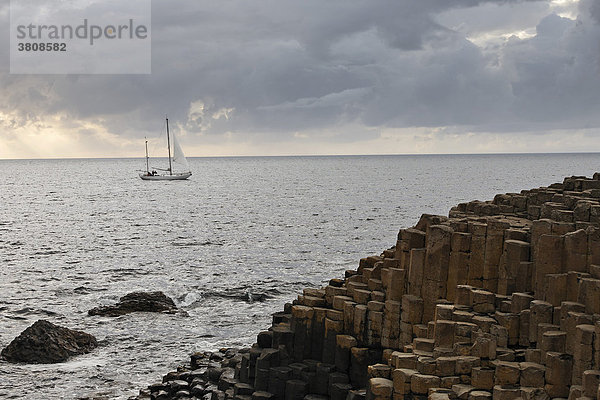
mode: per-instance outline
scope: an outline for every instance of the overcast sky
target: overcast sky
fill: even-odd
[[[157,0],[152,2],[152,75],[9,75],[9,1],[0,0],[0,104],[0,158],[143,156],[143,136],[156,137],[162,132],[164,114],[168,114],[188,156],[248,155],[533,152],[600,151],[600,0],[492,1],[462,0],[218,0]]]

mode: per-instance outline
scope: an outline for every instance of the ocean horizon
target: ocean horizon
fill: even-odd
[[[187,159],[205,159],[228,158],[277,158],[310,157],[402,157],[455,156],[530,156],[553,155],[589,155],[600,154],[600,152],[580,152],[574,151],[572,152],[500,152],[478,153],[393,153],[371,154],[310,154],[268,155],[226,155],[204,156],[186,156]],[[0,158],[0,161],[4,161],[63,160],[134,160],[145,159],[145,156],[134,156],[118,157],[50,157],[28,158]],[[158,159],[165,160],[169,157],[152,157],[152,159]]]

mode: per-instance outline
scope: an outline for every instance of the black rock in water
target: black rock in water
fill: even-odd
[[[24,331],[7,346],[0,354],[2,358],[10,362],[39,363],[56,363],[63,362],[73,356],[88,353],[98,345],[95,337],[84,332],[73,330],[55,325],[45,320],[39,320]]]
[[[136,292],[130,293],[120,298],[120,300],[117,304],[109,306],[103,306],[94,308],[88,311],[88,315],[113,316],[119,316],[134,312],[175,312],[177,308],[173,300],[162,292],[158,291],[156,292]]]

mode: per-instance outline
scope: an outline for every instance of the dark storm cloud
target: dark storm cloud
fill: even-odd
[[[581,2],[581,7],[584,11],[589,11],[589,12],[592,17],[596,22],[600,23],[600,3],[596,0],[585,0]]]
[[[13,111],[16,125],[51,114],[63,114],[67,119],[95,121],[117,135],[140,137],[156,128],[156,123],[166,112],[190,133],[262,132],[261,140],[272,140],[304,130],[332,130],[347,124],[369,127],[446,126],[467,126],[472,130],[524,130],[598,126],[599,51],[598,1],[581,2],[581,17],[575,21],[553,15],[540,15],[535,38],[513,39],[495,48],[480,48],[463,34],[436,21],[435,16],[442,12],[468,10],[491,3],[505,7],[515,7],[515,19],[520,1],[431,0],[293,1],[153,1],[153,73],[149,76],[7,76],[7,43],[1,48],[3,71],[0,77],[0,110]],[[3,36],[8,38],[6,0],[0,10]],[[486,18],[494,25],[494,14],[484,14],[478,25],[485,27]]]

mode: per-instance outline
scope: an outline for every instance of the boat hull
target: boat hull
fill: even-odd
[[[157,181],[164,181],[181,180],[185,180],[189,178],[192,174],[191,172],[187,172],[183,173],[176,173],[172,175],[153,175],[141,174],[139,175],[142,180]]]

